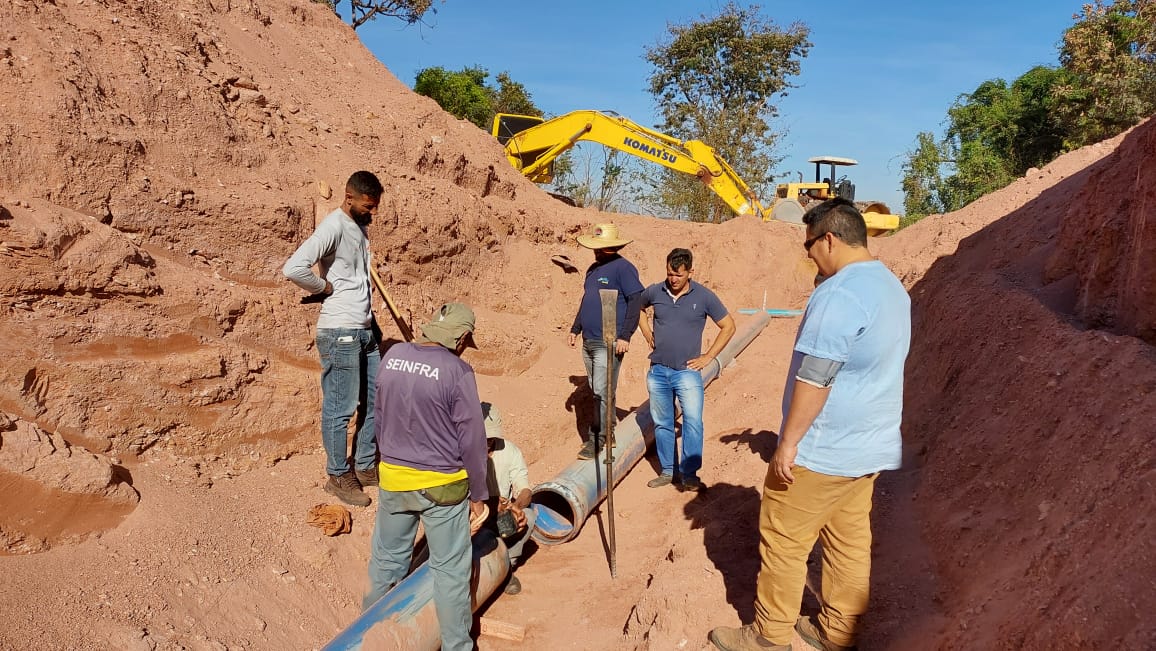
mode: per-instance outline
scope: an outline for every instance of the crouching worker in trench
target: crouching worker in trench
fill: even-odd
[[[504,590],[505,594],[518,594],[521,590],[521,583],[514,573],[522,556],[525,544],[529,539],[535,523],[536,511],[527,508],[530,504],[532,495],[528,475],[528,469],[521,451],[514,443],[504,438],[500,411],[493,404],[482,402],[490,464],[488,488],[492,499],[497,498],[496,519],[496,528],[508,549],[510,573]]]
[[[472,550],[471,537],[483,521],[489,492],[487,485],[487,452],[485,428],[473,368],[460,357],[474,342],[475,314],[462,303],[449,303],[439,308],[423,328],[419,342],[394,344],[381,361],[378,371],[375,427],[380,452],[378,513],[372,539],[369,566],[369,591],[362,603],[366,610],[405,577],[409,569],[419,519],[424,527],[434,585],[434,602],[444,651],[468,651],[474,648],[470,635],[472,620],[471,595]]]

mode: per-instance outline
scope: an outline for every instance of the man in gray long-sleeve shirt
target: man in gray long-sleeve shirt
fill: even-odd
[[[469,347],[473,347],[474,312],[462,303],[449,303],[442,306],[422,329],[422,338],[416,343],[398,343],[383,357],[377,377],[376,428],[381,457],[377,517],[372,538],[369,568],[369,591],[362,603],[366,610],[408,574],[419,519],[424,527],[434,584],[434,600],[443,651],[471,651],[474,645],[471,639],[471,537],[485,516],[484,502],[489,498],[486,433],[473,370],[460,356]]]
[[[368,171],[358,171],[348,179],[342,206],[328,215],[310,236],[284,264],[283,273],[291,281],[323,301],[317,325],[316,344],[322,367],[322,438],[327,457],[325,490],[350,505],[367,506],[371,500],[361,489],[363,485],[377,485],[377,451],[374,433],[374,382],[380,357],[377,338],[374,334],[369,267],[372,263],[367,231],[384,189],[376,176]],[[350,469],[347,429],[355,410],[358,416],[352,451],[355,468]],[[319,265],[319,276],[310,267]]]

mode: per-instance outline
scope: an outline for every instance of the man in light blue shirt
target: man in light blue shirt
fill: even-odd
[[[328,215],[310,236],[284,264],[283,275],[323,302],[317,325],[316,344],[322,367],[322,438],[327,457],[327,482],[324,489],[350,505],[367,506],[371,499],[361,490],[362,486],[377,485],[377,449],[374,431],[375,378],[380,358],[378,337],[374,335],[369,267],[372,263],[367,231],[384,189],[376,176],[367,171],[358,171],[348,179],[342,206]],[[355,468],[351,468],[348,459],[347,427],[356,410],[358,416],[352,449]],[[313,273],[312,266],[319,266],[320,275]]]
[[[866,611],[870,578],[871,525],[870,516],[874,481],[880,471],[900,468],[903,369],[910,342],[910,300],[900,281],[868,252],[865,222],[852,202],[842,199],[831,199],[809,210],[803,219],[807,229],[804,247],[825,280],[816,288],[809,301],[797,335],[783,400],[783,422],[764,486],[760,518],[761,569],[758,579],[754,623],[740,628],[718,628],[710,632],[710,640],[723,651],[754,649],[788,649],[794,631],[815,647],[830,651],[848,650],[856,644],[859,618]],[[817,539],[822,541],[823,605],[817,618],[799,617],[808,556]]]

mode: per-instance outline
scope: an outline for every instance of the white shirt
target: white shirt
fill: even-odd
[[[490,405],[484,422],[488,438],[496,438],[500,440],[499,448],[489,454],[493,467],[490,479],[490,492],[511,501],[524,489],[531,489],[528,477],[528,469],[521,451],[516,445],[502,437],[501,415],[497,408]]]

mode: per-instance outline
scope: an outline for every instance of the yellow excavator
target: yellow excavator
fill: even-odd
[[[696,177],[724,201],[736,215],[754,215],[767,222],[774,217],[774,205],[767,209],[734,170],[712,147],[698,140],[683,141],[642,126],[612,111],[577,110],[549,120],[537,116],[498,114],[493,121],[492,134],[504,148],[509,162],[531,180],[540,184],[553,181],[553,161],[580,141],[595,142]],[[869,233],[876,234],[892,230],[898,226],[898,216],[882,215],[891,219],[880,219],[878,213],[865,213]],[[801,184],[789,184],[792,190],[780,184],[781,196],[776,198],[776,205],[783,199],[794,198],[794,206],[801,206],[800,198],[788,193]],[[782,212],[782,220],[800,224],[802,213],[789,209]],[[830,196],[835,196],[833,184],[826,187]],[[815,183],[801,185],[815,185],[814,196],[821,194]]]
[[[499,114],[494,117],[492,133],[505,148],[507,157],[513,166],[535,183],[550,183],[553,178],[552,161],[580,141],[591,141],[697,177],[713,191],[738,215],[754,215],[762,218],[766,211],[747,185],[711,147],[700,141],[682,141],[639,125],[625,117],[609,111],[579,110],[548,120],[534,116]]]

